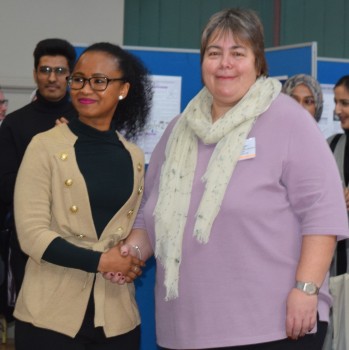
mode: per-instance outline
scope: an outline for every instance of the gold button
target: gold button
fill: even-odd
[[[138,190],[138,193],[139,195],[143,193],[143,186],[140,186]]]
[[[132,215],[134,211],[135,210],[131,210],[127,213],[127,217],[129,217],[129,219]]]
[[[75,205],[74,205],[70,207],[70,211],[73,213],[79,212],[78,211],[78,207]]]
[[[139,172],[142,170],[142,164],[140,163],[138,163],[137,168]]]
[[[119,232],[123,232],[124,228],[123,230],[123,227],[118,227],[117,230]]]
[[[68,154],[64,153],[63,152],[60,156],[60,159],[64,161],[68,158]]]
[[[65,185],[68,187],[72,185],[73,184],[73,180],[72,179],[68,179],[65,181]]]

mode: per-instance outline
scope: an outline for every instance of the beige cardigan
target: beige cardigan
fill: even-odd
[[[143,192],[144,162],[143,152],[135,145],[127,141],[119,135],[121,141],[129,152],[133,161],[134,183],[133,192],[128,200],[106,226],[99,239],[96,234],[92,217],[87,189],[84,179],[78,168],[75,156],[74,145],[77,138],[66,125],[62,125],[35,136],[28,147],[20,167],[16,183],[14,200],[16,225],[21,247],[29,257],[22,287],[15,308],[14,316],[22,321],[29,322],[39,327],[53,330],[74,337],[80,329],[93,284],[95,274],[76,269],[62,267],[41,260],[43,254],[51,242],[57,237],[61,237],[76,245],[102,252],[128,236],[138,210]],[[134,284],[121,285],[109,283],[97,272],[94,290],[95,312],[95,326],[102,326],[107,337],[123,334],[135,328],[141,322],[135,299]]]

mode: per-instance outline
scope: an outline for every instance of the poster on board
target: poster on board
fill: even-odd
[[[181,86],[182,78],[179,76],[168,76],[152,75],[153,89],[154,93],[152,107],[149,120],[144,132],[137,138],[137,143],[143,150],[145,154],[145,162],[148,164],[153,150],[160,139],[164,131],[172,119],[180,113],[181,97]]]

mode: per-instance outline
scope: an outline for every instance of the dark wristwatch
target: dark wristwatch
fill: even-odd
[[[300,290],[307,294],[308,295],[318,295],[319,291],[319,288],[315,283],[311,282],[303,282],[297,281],[295,287],[295,288]]]

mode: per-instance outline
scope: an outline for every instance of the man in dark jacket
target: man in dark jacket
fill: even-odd
[[[26,149],[33,136],[54,127],[57,119],[64,117],[69,120],[74,116],[75,112],[69,100],[66,78],[71,74],[76,57],[75,49],[68,41],[60,39],[46,39],[39,42],[34,51],[34,68],[33,75],[37,86],[36,95],[30,103],[19,109],[7,115],[0,128],[0,199],[9,209],[9,225],[11,232],[10,246],[11,254],[11,266],[14,277],[16,293],[18,294],[22,283],[27,258],[20,249],[14,224],[13,211],[13,198],[16,176]]]

